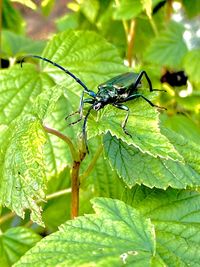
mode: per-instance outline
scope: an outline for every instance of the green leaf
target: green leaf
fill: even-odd
[[[55,198],[50,199],[49,198],[47,202],[43,204],[43,210],[42,217],[45,224],[46,230],[47,228],[49,232],[55,232],[61,224],[70,219],[71,194],[70,190],[71,182],[70,168],[66,167],[63,171],[55,176],[51,177],[51,181],[48,181],[47,186],[46,195],[50,195],[55,193],[58,192],[62,192],[66,190],[69,191],[64,194],[60,195],[59,195]]]
[[[198,0],[192,0],[194,1],[188,0],[183,0],[183,7],[185,8],[187,15],[188,13],[189,18],[199,15],[200,11],[200,1]]]
[[[132,19],[136,17],[145,9],[148,16],[151,14],[152,5],[156,5],[161,0],[118,0],[115,8],[113,16],[114,16],[114,19],[121,20],[127,20]]]
[[[62,17],[59,18],[55,21],[57,29],[58,29],[58,31],[62,32],[62,31],[70,29],[74,29],[78,28],[79,24],[79,13],[69,13],[68,15],[68,13]]]
[[[107,134],[104,139],[106,153],[108,157],[113,168],[117,170],[118,174],[122,177],[123,181],[130,187],[134,186],[136,184],[143,184],[149,187],[155,187],[165,189],[170,186],[174,188],[185,188],[189,186],[192,187],[200,186],[200,173],[197,172],[189,165],[190,161],[187,157],[187,154],[180,153],[185,156],[184,158],[186,163],[176,162],[171,160],[167,160],[160,158],[154,158],[146,154],[141,153],[140,151],[136,149],[132,146],[129,146],[121,141]],[[200,158],[197,153],[193,153],[193,157],[197,159],[198,156],[198,163],[200,163]],[[187,145],[188,149],[190,144],[188,141]],[[173,143],[174,145],[177,143]],[[195,161],[194,159],[193,165]]]
[[[46,166],[46,172],[49,180],[53,176],[57,175],[67,166],[65,165],[71,166],[72,159],[71,156],[68,145],[62,140],[56,136],[48,133],[47,137],[47,141],[44,147],[44,151]],[[72,140],[77,141],[76,138],[81,128],[80,123],[74,127],[69,127],[65,119],[66,115],[70,114],[72,111],[72,104],[63,96],[61,96],[56,103],[53,111],[47,113],[47,117],[44,118],[43,124],[50,127],[55,129],[60,132],[68,136]],[[78,102],[79,98],[75,98]],[[45,105],[43,110],[45,112]],[[55,96],[58,94],[56,92]],[[41,112],[42,115],[42,109]],[[72,99],[71,100],[73,103]],[[49,112],[49,107],[48,110]]]
[[[11,0],[11,2],[17,2],[23,5],[32,9],[32,10],[36,10],[37,9],[37,5],[33,2],[35,1],[28,0],[24,1],[25,0]]]
[[[189,77],[190,81],[198,83],[200,83],[200,49],[196,49],[187,53],[185,57],[184,58],[184,68],[186,73]]]
[[[67,222],[60,227],[60,231],[44,239],[20,259],[20,261],[14,266],[39,266],[51,264],[51,266],[111,266],[121,266],[126,263],[129,266],[150,266],[151,257],[155,254],[154,229],[149,219],[144,220],[137,211],[118,200],[107,199],[102,198],[98,198],[93,201],[94,208],[97,214],[81,216],[75,220]]]
[[[12,31],[16,33],[22,33],[24,30],[25,23],[21,15],[17,9],[13,7],[13,6],[9,0],[4,0],[2,7],[2,25],[4,29],[7,29]]]
[[[40,201],[44,198],[45,178],[43,152],[43,146],[46,139],[43,129],[39,121],[35,117],[28,115],[23,118],[20,118],[11,124],[11,125],[1,138],[0,163],[0,205],[4,205],[16,212],[17,215],[24,217],[24,209],[28,208],[32,211],[31,216],[32,220],[42,225],[40,209],[36,201]]]
[[[59,99],[63,93],[65,88],[59,85],[56,85],[49,88],[44,87],[42,92],[38,95],[33,106],[33,110],[37,112],[37,116],[42,120],[46,120],[44,119],[53,112]]]
[[[143,8],[142,4],[140,0],[119,0],[119,4],[117,5],[116,6],[116,10],[114,12],[114,18],[118,20],[124,19],[126,20],[134,18],[140,14],[142,12]]]
[[[51,12],[55,4],[55,0],[42,0],[41,4],[42,10],[43,15],[48,16]]]
[[[0,72],[0,81],[1,85],[0,90],[1,99],[0,102],[0,124],[8,124],[12,122],[16,118],[21,115],[32,111],[35,102],[36,98],[42,91],[42,90],[46,91],[50,88],[54,86],[54,83],[51,78],[44,73],[39,73],[33,65],[26,66],[26,63],[21,69],[19,65],[16,65],[11,68],[4,70]],[[37,113],[37,110],[34,110],[33,112]]]
[[[165,191],[159,190],[149,190],[149,194],[139,203],[137,202],[132,204],[145,216],[151,219],[155,226],[156,236],[156,252],[163,261],[165,266],[199,266],[200,258],[199,252],[200,236],[200,196],[199,192],[191,192],[184,190],[177,190],[169,189]]]
[[[200,145],[200,137],[199,139],[200,133],[200,129],[197,124],[194,123],[191,119],[186,116],[182,114],[175,114],[177,115],[169,116],[163,116],[162,118],[162,122],[164,126],[171,129],[177,133],[181,135],[186,139],[192,141],[192,142],[197,144],[197,146]]]
[[[45,41],[36,41],[31,39],[17,34],[10,31],[8,31],[4,30],[3,32],[2,30],[2,52],[4,57],[16,57],[25,53],[30,54],[40,54],[42,51],[45,45]]]
[[[141,0],[142,6],[143,4],[143,9],[145,9],[146,13],[149,18],[151,18],[152,12],[152,0]]]
[[[103,151],[102,151],[97,160],[97,161],[93,167],[92,171],[87,176],[83,177],[82,175],[80,176],[81,188],[90,192],[91,192],[91,196],[97,196],[115,198],[120,199],[122,192],[123,194],[124,188],[124,183],[121,182],[115,171],[111,169],[109,163],[106,159],[104,155]],[[90,151],[89,155],[85,158],[83,167],[82,168],[82,173],[84,174],[85,173],[85,169],[90,165],[92,161],[96,156],[97,152],[99,154],[101,150],[102,147],[103,150],[102,143],[102,138],[98,137],[93,138],[95,139],[91,139],[89,143]],[[81,205],[84,204],[83,202]]]
[[[21,256],[38,242],[41,238],[40,236],[31,230],[26,228],[20,227],[15,227],[9,229],[3,233],[0,233],[0,266],[3,267],[8,267],[15,263],[17,261],[18,261]]]
[[[98,13],[99,7],[99,1],[97,0],[83,0],[79,1],[80,3],[80,9],[87,19],[92,23],[94,23],[96,19]]]
[[[99,35],[93,32],[69,30],[58,34],[49,42],[44,50],[43,56],[48,58],[66,68],[79,77],[91,90],[95,90],[99,84],[103,82],[107,79],[116,75],[127,71],[127,68],[123,64],[122,60],[119,56],[117,49],[107,42]],[[54,66],[46,62],[41,62],[42,70],[55,79],[57,83],[64,82],[68,90],[72,91],[78,95],[80,92],[80,86],[70,77]]]
[[[180,67],[182,62],[183,58],[187,52],[187,47],[183,38],[184,29],[183,25],[180,24],[175,22],[171,22],[168,26],[167,29],[152,41],[147,49],[145,59],[150,62],[164,66],[175,68],[176,67]]]
[[[198,146],[196,142],[193,141],[188,138],[184,138],[184,137],[166,128],[162,128],[162,132],[163,132],[174,146],[178,152],[182,155],[185,161],[185,163],[189,164],[196,172],[200,173],[200,146]]]
[[[122,129],[121,124],[124,120],[127,113],[114,107],[103,108],[102,116],[97,117],[91,115],[88,120],[88,137],[92,137],[104,133],[110,132],[112,136],[116,136],[116,137],[129,145],[133,145],[141,151],[155,157],[159,156],[163,158],[177,160],[182,160],[181,156],[180,156],[166,137],[160,133],[159,124],[159,115],[158,111],[150,106],[147,102],[142,99],[136,99],[126,103],[130,110],[130,115],[128,120],[126,129],[131,135],[131,137],[125,134]],[[153,93],[149,94],[141,92],[147,98],[152,100]]]

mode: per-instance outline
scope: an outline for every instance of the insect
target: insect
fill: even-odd
[[[148,102],[152,107],[156,107],[162,109],[166,109],[166,108],[158,106],[153,103],[139,92],[138,93],[138,89],[141,85],[141,81],[144,76],[148,83],[150,92],[155,91],[164,91],[166,90],[153,89],[151,81],[147,74],[144,70],[139,73],[128,72],[115,77],[99,85],[97,93],[89,89],[81,80],[68,70],[54,62],[46,58],[40,56],[34,55],[29,55],[24,57],[21,61],[21,67],[25,58],[30,57],[37,58],[52,64],[60,69],[73,78],[76,82],[82,86],[84,90],[81,95],[79,108],[78,111],[72,113],[67,116],[66,119],[78,113],[81,117],[75,121],[70,123],[69,125],[75,124],[82,120],[83,116],[83,112],[84,104],[91,104],[85,116],[83,124],[82,132],[86,147],[87,151],[88,151],[86,131],[86,125],[88,117],[92,109],[96,111],[100,110],[105,106],[109,104],[119,109],[126,111],[127,113],[123,122],[122,123],[122,128],[125,134],[131,136],[126,129],[126,126],[128,119],[130,111],[128,107],[124,103],[137,98],[141,98]],[[86,93],[90,98],[83,98]]]

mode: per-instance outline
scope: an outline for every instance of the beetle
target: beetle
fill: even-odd
[[[75,121],[70,123],[69,125],[75,124],[82,120],[83,116],[83,108],[86,103],[91,105],[88,110],[85,116],[83,124],[82,132],[86,147],[88,153],[87,139],[86,132],[86,125],[88,117],[92,109],[96,111],[100,110],[105,106],[109,104],[119,109],[126,111],[127,113],[123,122],[122,123],[122,128],[125,134],[131,136],[126,129],[126,126],[128,119],[130,111],[128,107],[124,103],[137,98],[142,98],[152,106],[161,109],[166,109],[166,108],[158,106],[153,103],[148,99],[140,93],[138,93],[138,89],[141,85],[142,78],[145,77],[148,83],[150,92],[155,91],[167,91],[158,89],[153,89],[151,81],[147,74],[144,70],[139,73],[129,72],[119,75],[110,79],[104,83],[99,85],[97,93],[91,90],[76,76],[68,70],[56,63],[46,58],[36,55],[26,55],[21,61],[21,68],[23,62],[25,58],[30,57],[40,59],[49,63],[57,67],[73,78],[76,82],[82,86],[84,90],[81,95],[79,108],[78,111],[74,112],[70,114],[65,118],[66,120],[70,117],[78,113],[81,117]],[[83,98],[86,93],[90,98]]]

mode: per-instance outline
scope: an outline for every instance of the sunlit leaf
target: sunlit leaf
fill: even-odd
[[[147,102],[142,99],[138,99],[130,101],[126,104],[130,109],[130,115],[127,124],[126,128],[131,137],[125,134],[122,129],[121,124],[124,120],[127,113],[114,107],[104,108],[101,116],[95,116],[94,111],[88,121],[88,136],[95,136],[104,133],[110,132],[112,136],[116,136],[129,145],[133,145],[141,151],[141,152],[150,154],[150,155],[155,157],[159,156],[163,158],[170,158],[174,160],[181,160],[181,157],[176,151],[172,145],[166,137],[160,133],[159,124],[159,114],[157,110],[149,105]],[[152,99],[152,93],[150,94],[144,93],[141,91],[146,98]]]
[[[14,8],[12,3],[8,0],[4,0],[2,7],[2,24],[3,28],[14,32],[16,33],[20,33],[20,34],[24,32],[25,21],[23,19],[19,11],[15,8]]]
[[[55,2],[55,0],[42,0],[41,5],[42,9],[42,13],[46,16],[48,16],[51,12],[54,6]]]
[[[155,226],[156,238],[156,252],[166,265],[162,266],[199,266],[200,256],[198,252],[200,248],[200,196],[199,192],[191,192],[184,190],[176,190],[168,189],[167,191],[157,190],[149,190],[149,194],[139,203],[132,204],[145,216],[151,219]]]
[[[134,186],[136,184],[143,184],[150,187],[155,187],[165,189],[170,186],[174,188],[185,188],[189,186],[194,187],[200,186],[200,172],[196,172],[190,165],[194,165],[197,160],[200,164],[200,159],[198,152],[193,151],[193,155],[194,161],[191,163],[190,154],[187,160],[187,153],[181,153],[184,157],[185,163],[177,162],[171,160],[167,160],[160,158],[154,158],[146,154],[141,153],[141,152],[132,146],[126,144],[120,140],[118,140],[110,135],[107,134],[104,140],[105,144],[106,153],[110,161],[113,168],[115,168],[126,184],[130,187]],[[187,142],[187,147],[191,149],[192,145]]]
[[[16,65],[11,68],[4,70],[0,72],[0,84],[1,82],[0,93],[1,97],[0,104],[0,124],[8,124],[12,121],[19,116],[28,112],[33,112],[37,113],[37,109],[33,111],[33,106],[37,97],[44,89],[45,91],[54,86],[53,80],[44,73],[40,74],[33,65],[26,66],[25,63],[22,69],[19,65]]]
[[[127,68],[123,64],[122,60],[119,56],[117,49],[107,42],[99,35],[93,32],[68,30],[57,35],[49,42],[44,51],[43,56],[48,58],[66,68],[77,76],[92,90],[97,90],[97,86],[108,78],[127,71]],[[81,88],[73,79],[57,68],[46,62],[40,62],[42,67],[42,71],[47,73],[55,79],[57,83],[63,81],[67,89],[79,94],[80,91],[76,88]]]
[[[0,155],[0,178],[0,205],[3,205],[15,211],[19,216],[24,217],[24,210],[27,208],[31,210],[31,216],[32,220],[42,225],[40,210],[40,207],[38,206],[37,201],[41,201],[44,197],[45,179],[45,172],[43,150],[43,146],[46,139],[44,132],[38,120],[34,116],[28,115],[21,119],[16,120],[8,129],[1,138],[0,142],[1,146]]]
[[[117,4],[116,5],[116,9],[114,13],[114,18],[117,19],[125,19],[127,20],[135,17],[142,12],[143,8],[142,4],[140,0],[119,0]]]
[[[141,2],[143,6],[143,7],[145,10],[148,17],[151,18],[152,10],[152,0],[141,0]]]
[[[24,55],[24,53],[30,54],[37,53],[35,54],[40,54],[42,51],[45,45],[45,41],[37,41],[9,31],[4,30],[3,32],[2,30],[2,45],[1,49],[2,49],[3,56],[7,58],[10,57],[15,57],[15,58],[21,55]]]
[[[194,1],[188,0],[183,0],[183,7],[185,8],[186,12],[190,18],[198,15],[200,11],[200,1],[198,0],[192,0]]]
[[[93,203],[96,214],[90,215],[86,215],[75,220],[67,222],[60,227],[60,231],[44,239],[40,242],[31,250],[21,258],[19,262],[14,266],[37,266],[41,264],[47,264],[63,266],[121,266],[125,264],[128,266],[150,266],[151,259],[155,253],[155,240],[154,229],[149,219],[144,219],[137,211],[118,200],[100,198],[96,198]]]
[[[30,8],[34,10],[38,9],[37,8],[37,5],[33,2],[35,1],[27,0],[11,0],[11,2],[17,2]]]
[[[158,64],[162,66],[173,67],[171,68],[180,67],[181,65],[181,61],[182,63],[183,58],[187,52],[188,51],[184,40],[183,37],[184,27],[180,24],[175,22],[171,22],[168,26],[166,30],[164,31],[150,43],[149,47],[147,48],[145,60],[149,61],[149,62]]]
[[[99,1],[97,0],[81,0],[80,3],[80,9],[86,17],[91,23],[94,23],[98,13],[99,7]]]
[[[189,77],[190,80],[197,83],[200,83],[200,49],[196,49],[187,53],[185,57],[184,58],[184,66],[186,73]]]
[[[32,247],[39,241],[40,241],[41,237],[33,231],[27,228],[19,227],[15,227],[9,229],[3,233],[0,233],[0,266],[3,267],[8,267],[15,263],[17,261],[18,261],[21,256]]]

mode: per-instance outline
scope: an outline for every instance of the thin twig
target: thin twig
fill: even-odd
[[[71,187],[72,191],[71,200],[71,219],[73,219],[78,216],[79,206],[79,188],[80,184],[79,179],[79,171],[81,162],[79,160],[78,162],[74,161],[73,164],[71,178]]]
[[[89,176],[89,175],[93,169],[97,161],[103,150],[103,145],[100,145],[93,158],[85,172],[80,176],[80,178],[81,184],[85,178]]]
[[[71,193],[71,188],[66,189],[62,190],[61,190],[53,193],[46,196],[46,200],[48,200],[61,196],[66,194]]]
[[[50,133],[58,137],[67,143],[70,149],[71,154],[73,159],[78,161],[79,157],[78,156],[75,148],[69,137],[63,134],[55,129],[48,127],[44,125],[43,126],[46,132]]]
[[[0,224],[2,224],[16,215],[15,212],[10,212],[0,217]]]
[[[61,190],[53,193],[46,196],[46,200],[48,200],[59,197],[60,196],[70,193],[71,193],[71,189],[69,188],[67,189]],[[14,217],[17,214],[14,212],[10,212],[6,214],[1,217],[0,218],[0,224],[2,224],[8,220]],[[39,203],[43,201],[39,200],[35,203]]]
[[[132,19],[130,25],[128,36],[127,42],[128,44],[127,53],[127,57],[129,65],[130,68],[132,65],[132,58],[133,48],[135,33],[135,21],[136,20]]]

